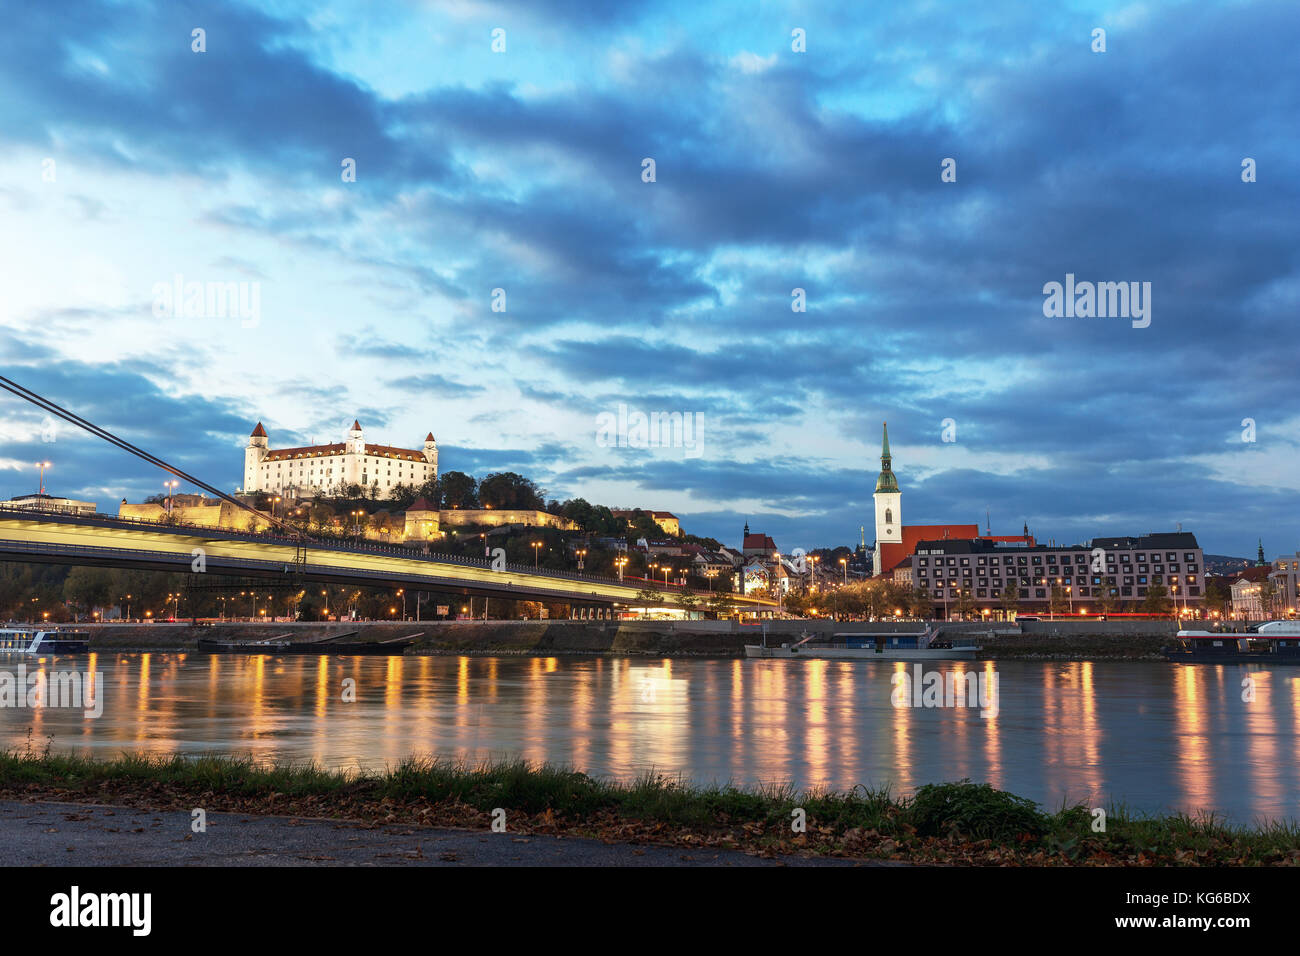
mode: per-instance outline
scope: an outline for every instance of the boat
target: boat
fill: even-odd
[[[825,641],[816,640],[820,635],[801,634],[799,641],[782,643],[776,646],[745,644],[745,653],[747,658],[762,658],[899,661],[920,660],[959,660],[976,658],[980,648],[971,644],[955,644],[940,637],[940,629],[927,628],[924,632],[900,633],[895,631],[838,633]]]
[[[253,655],[269,655],[394,656],[403,654],[406,648],[423,636],[423,632],[384,641],[343,640],[357,635],[357,631],[341,634],[306,640],[292,640],[292,634],[283,634],[256,641],[236,641],[207,638],[200,638],[197,643],[198,650],[208,653],[223,653]]]
[[[1169,661],[1179,663],[1255,663],[1300,664],[1300,621],[1274,621],[1262,624],[1252,630],[1244,632],[1214,631],[1185,629],[1177,632],[1177,645],[1161,649]]]
[[[84,653],[88,651],[89,635],[88,631],[62,628],[4,627],[0,629],[0,652],[20,653],[33,655],[46,654],[63,654]]]

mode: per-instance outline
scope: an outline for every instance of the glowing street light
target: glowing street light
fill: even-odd
[[[44,470],[52,466],[49,461],[45,461],[35,463],[39,470],[38,494],[45,495],[44,478]]]
[[[539,569],[539,550],[542,545],[542,541],[534,541],[530,543],[534,550],[535,562],[535,570]]]

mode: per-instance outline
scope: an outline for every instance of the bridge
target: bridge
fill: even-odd
[[[642,585],[601,577],[508,564],[496,571],[487,559],[433,554],[402,547],[304,539],[286,534],[246,532],[139,520],[115,516],[46,512],[0,506],[0,560],[128,568],[213,575],[309,581],[330,584],[437,591],[468,596],[568,603],[572,607],[607,616],[615,606],[644,607],[650,604],[639,594]],[[771,612],[778,607],[774,600],[732,594],[728,599],[744,613]],[[708,594],[655,584],[668,603],[681,593]]]

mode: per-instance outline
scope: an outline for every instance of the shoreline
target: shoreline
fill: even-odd
[[[744,659],[744,644],[761,641],[761,629],[728,622],[585,622],[567,621],[447,621],[429,622],[231,623],[195,626],[183,623],[76,625],[89,631],[91,653],[196,652],[199,638],[249,642],[285,632],[303,638],[355,633],[354,640],[373,642],[420,635],[404,656],[626,657]],[[1173,635],[1173,629],[1108,627],[1080,628],[1080,622],[1070,622],[1070,632],[1063,627],[1010,634],[985,625],[950,625],[952,635],[968,638],[983,648],[978,660],[1167,662],[1160,651]],[[827,633],[853,625],[833,625],[828,622],[773,621],[768,642],[796,640],[801,632],[815,630]],[[887,622],[870,626],[883,630],[914,631],[916,624],[900,625]]]
[[[1048,813],[1029,800],[970,781],[924,785],[910,797],[893,798],[887,790],[796,791],[788,787],[697,787],[670,776],[646,774],[631,783],[615,783],[561,767],[514,762],[468,765],[410,757],[384,772],[334,772],[311,765],[263,765],[244,758],[124,755],[105,760],[27,750],[0,752],[0,799],[7,801],[76,803],[141,810],[226,813],[287,820],[309,819],[598,840],[609,843],[744,853],[768,858],[789,857],[939,865],[1135,866],[1300,865],[1300,827],[1283,822],[1240,828],[1209,817],[1132,815],[1122,807],[1107,807],[1105,832],[1093,831],[1096,809],[1078,805]]]

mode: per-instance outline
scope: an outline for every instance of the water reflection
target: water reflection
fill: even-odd
[[[326,767],[384,767],[414,752],[471,760],[519,756],[626,779],[651,769],[704,782],[794,783],[845,788],[861,784],[904,792],[922,784],[968,777],[1014,791],[1054,808],[1065,801],[1103,804],[1113,799],[1142,810],[1213,810],[1240,819],[1300,817],[1300,675],[1289,669],[1114,663],[981,662],[979,671],[998,682],[998,709],[982,718],[978,709],[892,705],[893,673],[912,680],[912,666],[880,662],[402,657],[389,658],[227,657],[153,653],[35,660],[0,656],[1,670],[101,669],[104,716],[88,721],[79,710],[0,707],[0,740],[20,749],[31,735],[36,745],[109,756],[124,751],[251,754],[260,759],[315,762]],[[931,661],[929,668],[946,673],[967,665]]]

